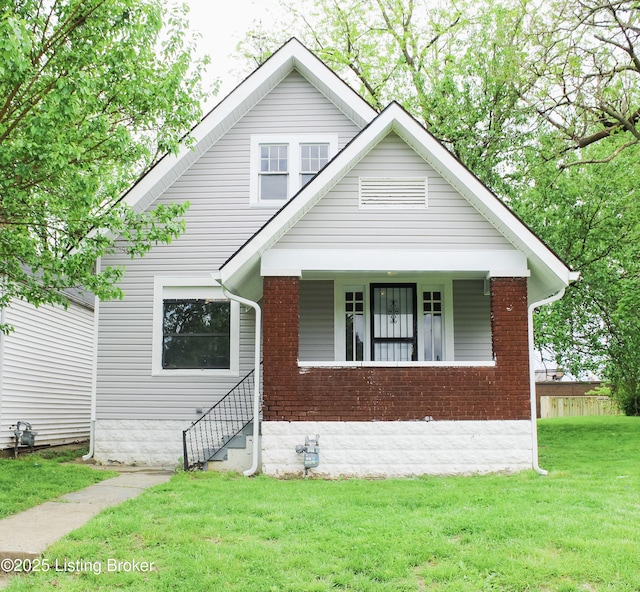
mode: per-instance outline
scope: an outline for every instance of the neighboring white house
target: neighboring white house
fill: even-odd
[[[9,306],[0,310],[2,322],[12,325],[15,330],[7,335],[0,334],[0,450],[15,447],[14,430],[17,422],[29,422],[36,433],[35,445],[56,445],[89,439],[94,348],[94,323],[93,296],[89,300],[77,294],[71,294],[67,310],[60,306],[42,306],[37,308],[20,300],[13,300]]]
[[[195,146],[163,159],[124,198],[139,212],[163,203],[189,200],[185,234],[169,245],[159,245],[142,259],[131,260],[119,252],[103,258],[103,265],[126,265],[123,301],[99,303],[93,453],[99,462],[174,464],[197,465],[233,457],[249,474],[260,468],[269,475],[300,474],[308,468],[323,476],[465,473],[538,468],[529,324],[535,308],[560,297],[576,275],[494,195],[413,118],[395,102],[379,114],[294,38],[286,44],[221,102],[194,130]],[[309,437],[318,435],[320,448],[297,452]],[[258,411],[262,425],[246,426]],[[224,450],[239,440],[241,452]]]

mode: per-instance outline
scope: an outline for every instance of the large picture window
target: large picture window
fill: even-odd
[[[168,278],[156,277],[154,283],[154,307],[152,369],[153,375],[190,375],[213,374],[238,376],[239,371],[240,309],[238,303],[227,299],[222,289],[214,280],[199,278]]]
[[[231,324],[230,303],[213,301],[202,299],[164,299],[163,304],[163,334],[162,369],[230,369],[230,334]]]

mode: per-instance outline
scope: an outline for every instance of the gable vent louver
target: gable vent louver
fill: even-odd
[[[423,209],[427,207],[427,178],[398,178],[360,178],[360,208],[376,208],[385,209],[389,208],[404,209]]]

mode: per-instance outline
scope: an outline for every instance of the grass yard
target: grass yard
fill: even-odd
[[[540,424],[541,465],[551,471],[545,478],[531,471],[514,475],[367,481],[276,480],[210,473],[178,474],[171,481],[102,514],[49,549],[44,558],[50,571],[15,577],[7,590],[95,591],[100,590],[155,591],[184,590],[207,591],[416,591],[639,591],[640,585],[640,418],[603,417],[544,420]]]
[[[86,453],[88,449],[62,449],[53,448],[32,454],[22,454],[16,459],[0,458],[0,518],[16,513],[69,492],[76,491],[90,485],[118,474],[111,471],[98,471],[88,466],[76,464],[62,464],[73,460]]]

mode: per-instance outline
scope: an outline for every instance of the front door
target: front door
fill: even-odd
[[[371,359],[375,361],[413,361],[417,359],[416,295],[416,284],[371,284],[371,312],[372,344]]]

